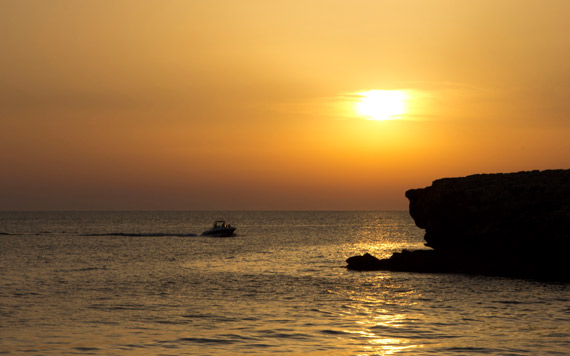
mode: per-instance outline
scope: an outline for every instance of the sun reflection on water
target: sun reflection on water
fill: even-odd
[[[366,340],[367,344],[362,346],[364,353],[357,354],[361,356],[367,356],[371,354],[376,355],[392,355],[413,349],[422,348],[424,345],[409,344],[409,341],[402,338],[396,338],[384,337],[376,333],[365,331],[357,331],[355,332],[348,332],[354,335]]]
[[[384,273],[374,273],[360,280],[359,287],[349,293],[348,297],[350,301],[343,310],[343,317],[351,326],[346,328],[344,332],[352,336],[352,338],[359,341],[360,350],[358,355],[389,355],[410,353],[412,349],[419,349],[425,347],[425,331],[418,325],[422,323],[422,315],[414,311],[421,296],[419,292],[405,283],[400,283],[399,278],[394,278],[389,272]]]

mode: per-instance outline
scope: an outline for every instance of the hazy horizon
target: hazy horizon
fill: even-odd
[[[475,174],[570,168],[570,71],[566,61],[570,58],[570,2],[523,0],[460,2],[446,0],[330,1],[181,1],[127,0],[98,2],[10,0],[0,2],[0,167],[0,211],[407,211],[406,190],[429,186],[434,179]]]

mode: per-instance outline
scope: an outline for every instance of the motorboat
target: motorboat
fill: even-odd
[[[236,228],[228,224],[223,220],[216,220],[214,223],[212,228],[203,232],[202,234],[203,236],[218,237],[228,237],[232,236]]]

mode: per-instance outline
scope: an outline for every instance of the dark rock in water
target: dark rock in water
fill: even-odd
[[[570,260],[567,256],[570,245],[570,170],[549,170],[501,174],[488,174],[474,175],[462,178],[447,178],[434,181],[431,187],[406,191],[406,196],[410,201],[410,214],[418,227],[426,230],[425,238],[427,246],[434,250],[405,251],[394,254],[390,259],[374,261],[371,256],[364,259],[348,258],[348,268],[360,270],[383,269],[401,271],[471,273],[557,280],[570,280]]]
[[[392,271],[430,273],[455,273],[524,278],[543,280],[570,282],[568,260],[566,254],[556,253],[545,255],[514,255],[510,254],[504,255],[494,253],[484,254],[476,254],[460,250],[448,250],[444,251],[430,250],[418,250],[412,251],[404,250],[400,253],[394,253],[389,259],[379,259],[367,253],[362,256],[354,256],[347,259],[347,268],[352,270],[365,271],[385,270]]]
[[[356,270],[376,270],[381,269],[381,267],[385,262],[387,260],[381,260],[375,257],[368,253],[361,256],[357,256],[349,257],[346,261],[348,264],[348,268]]]

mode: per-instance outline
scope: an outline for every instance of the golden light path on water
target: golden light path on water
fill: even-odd
[[[405,328],[408,324],[412,323],[415,318],[409,315],[391,313],[388,309],[381,307],[392,302],[370,294],[366,296],[359,296],[353,295],[354,303],[354,309],[349,313],[350,317],[361,319],[354,322],[360,330],[359,331],[349,330],[345,331],[366,340],[367,345],[363,346],[363,352],[357,355],[389,355],[400,354],[413,349],[421,348],[425,346],[420,343],[411,343],[409,338],[391,336],[396,330]],[[406,294],[412,295],[416,292],[411,291]],[[407,304],[406,307],[412,307],[412,304]],[[403,330],[399,333],[404,334],[407,332]]]
[[[297,322],[304,335],[329,336],[330,347],[339,349],[337,355],[392,355],[401,354],[425,347],[420,333],[414,334],[423,316],[412,312],[421,293],[384,272],[356,273],[348,272],[350,279],[356,278],[349,289],[329,287],[328,293],[337,301],[343,300],[342,306],[338,304],[314,306],[306,305],[306,309],[316,313],[314,322],[304,324]],[[346,256],[360,254],[366,251],[377,257],[386,258],[396,251],[422,248],[416,242],[406,243],[396,238],[412,227],[383,224],[382,234],[373,226],[359,226],[352,232],[360,237],[360,241],[347,244],[339,251],[326,251],[338,255],[334,260],[340,260]],[[236,270],[227,261],[219,260],[208,261],[208,269],[220,272],[239,272],[239,269],[248,270],[262,267],[259,272],[274,274],[291,274],[290,265],[258,265],[268,257],[262,252],[234,258]],[[292,354],[317,355],[331,355],[330,351],[307,350],[293,340],[283,339],[281,347]],[[325,253],[318,247],[303,246],[303,249],[291,254],[300,266],[306,264],[306,256]],[[285,306],[271,303],[266,315],[288,315],[291,311]],[[270,329],[280,331],[289,330],[282,325],[281,319],[276,318],[275,323]],[[295,276],[303,276],[308,273],[302,269],[295,272]],[[314,293],[322,293],[320,286]],[[353,350],[345,353],[344,349]],[[265,332],[259,328],[258,333]],[[259,327],[253,326],[254,331]]]
[[[361,288],[350,291],[348,297],[351,302],[341,314],[351,325],[343,331],[365,342],[358,356],[379,355],[391,355],[402,354],[426,347],[421,337],[413,337],[419,323],[426,316],[412,312],[422,294],[414,288],[404,283],[400,283],[388,273],[364,272],[364,280],[359,280]],[[416,244],[412,245],[403,244],[398,240],[399,232],[389,228],[386,236],[378,236],[375,230],[361,228],[358,233],[362,238],[362,242],[355,245],[353,255],[360,254],[356,251],[366,251],[379,258],[388,258],[394,252],[404,249],[417,249],[422,247]],[[404,312],[398,312],[399,308]],[[388,236],[393,239],[384,238]]]

